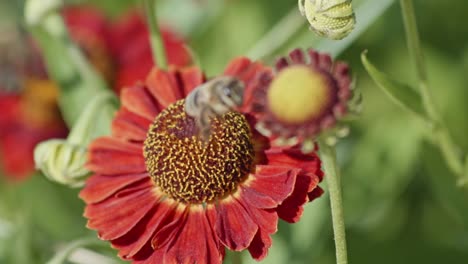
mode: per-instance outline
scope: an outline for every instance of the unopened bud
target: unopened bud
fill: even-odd
[[[34,160],[37,168],[41,170],[47,178],[53,181],[73,187],[79,187],[83,185],[86,178],[89,174],[89,171],[84,167],[86,160],[87,153],[86,148],[78,145],[69,144],[66,140],[53,139],[40,143],[36,148],[34,154]]]
[[[299,9],[302,15],[306,17],[310,25],[310,28],[319,35],[328,38],[337,40],[342,39],[348,35],[353,29],[356,22],[351,0],[299,0],[298,3]]]

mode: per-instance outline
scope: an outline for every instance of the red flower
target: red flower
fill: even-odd
[[[255,130],[255,120],[248,111],[256,86],[271,75],[270,69],[244,58],[239,58],[230,63],[223,74],[241,79],[246,86],[242,113],[231,112],[211,120],[211,136],[207,143],[200,141],[194,119],[185,114],[183,97],[206,80],[198,68],[171,69],[167,72],[155,68],[144,82],[121,91],[122,107],[112,122],[112,136],[97,139],[90,144],[88,168],[94,172],[79,195],[87,203],[84,215],[88,218],[88,227],[97,230],[100,238],[111,242],[118,251],[121,258],[138,263],[221,263],[224,257],[225,248],[237,251],[248,249],[254,259],[260,260],[265,257],[272,242],[271,235],[276,232],[279,218],[292,223],[298,221],[302,215],[303,205],[321,195],[322,191],[318,184],[323,179],[319,159],[315,153],[304,154],[295,148],[270,147],[269,140]]]

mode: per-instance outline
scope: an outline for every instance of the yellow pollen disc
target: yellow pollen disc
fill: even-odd
[[[143,152],[147,169],[156,187],[160,188],[167,196],[183,203],[198,204],[214,202],[235,191],[239,183],[246,179],[252,169],[254,162],[254,151],[250,127],[244,116],[236,112],[230,112],[218,117],[211,119],[211,134],[208,142],[202,141],[199,136],[199,131],[193,118],[187,115],[184,110],[184,99],[171,105],[159,114],[149,128],[145,142]]]
[[[304,65],[298,66],[291,66],[281,71],[273,80],[267,94],[267,98],[270,110],[276,118],[287,123],[294,124],[305,122],[312,119],[320,117],[330,101],[329,88],[330,84],[330,80],[326,74],[316,71]]]

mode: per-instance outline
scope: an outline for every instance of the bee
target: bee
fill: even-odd
[[[185,112],[190,116],[194,118],[202,140],[207,142],[211,133],[211,118],[221,116],[239,107],[243,104],[244,90],[244,86],[243,82],[236,78],[228,76],[220,76],[222,77],[217,77],[197,87],[191,92],[190,92],[185,101]]]

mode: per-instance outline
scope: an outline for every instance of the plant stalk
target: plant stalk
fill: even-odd
[[[334,146],[330,146],[322,139],[319,143],[320,149],[319,147],[320,155],[322,160],[327,182],[331,206],[331,210],[335,244],[336,256],[336,264],[348,264],[345,227],[344,218],[340,175],[336,160],[336,151]]]
[[[459,151],[440,115],[436,107],[432,96],[430,92],[427,72],[419,36],[415,15],[414,8],[412,0],[400,0],[400,2],[405,29],[407,40],[408,49],[416,68],[419,88],[423,100],[423,104],[427,114],[433,123],[433,135],[435,142],[439,147],[446,161],[449,168],[458,176],[460,181],[466,181],[464,174],[464,170],[463,161]]]
[[[162,69],[167,69],[167,60],[165,48],[160,29],[159,28],[157,20],[157,11],[156,7],[157,3],[157,0],[144,0],[144,7],[146,11],[147,17],[147,22],[149,27],[150,33],[150,40],[154,62],[156,66]]]

